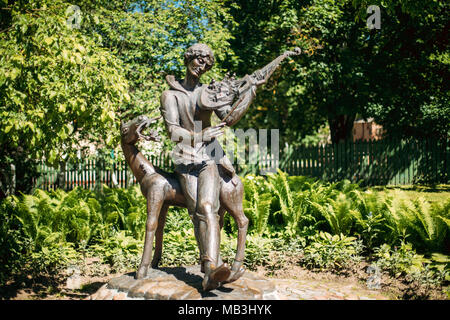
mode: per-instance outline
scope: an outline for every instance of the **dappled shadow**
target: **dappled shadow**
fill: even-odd
[[[57,292],[62,282],[61,278],[57,278],[50,276],[40,275],[33,278],[25,276],[19,276],[11,280],[7,284],[0,286],[0,300],[21,299],[29,299],[28,297],[43,299]]]
[[[162,267],[158,269],[167,273],[174,276],[179,280],[185,282],[185,283],[190,285],[192,284],[196,284],[200,283],[200,287],[201,286],[201,282],[203,278],[199,275],[194,273],[188,272],[185,267]]]
[[[203,291],[202,284],[203,279],[203,275],[199,270],[188,270],[184,267],[162,267],[157,269],[171,275],[173,275],[177,280],[181,281],[194,288],[198,291],[203,298],[212,298],[220,296],[216,293],[229,293],[233,291],[233,289],[221,286],[218,288],[211,291]]]
[[[83,285],[81,289],[79,290],[81,294],[82,293],[88,294],[90,295],[94,293],[107,282],[93,282],[91,283],[90,283]]]

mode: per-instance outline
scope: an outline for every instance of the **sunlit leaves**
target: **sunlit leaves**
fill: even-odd
[[[0,34],[0,86],[0,111],[7,116],[0,118],[0,143],[9,145],[12,149],[19,147],[25,149],[30,157],[44,157],[51,163],[55,163],[63,156],[74,156],[81,142],[86,141],[96,144],[103,144],[107,141],[114,142],[111,138],[117,136],[117,125],[115,121],[115,111],[125,102],[129,100],[127,83],[122,74],[121,62],[109,52],[95,44],[92,40],[75,29],[66,27],[64,11],[67,4],[63,1],[49,2],[46,9],[41,2],[35,1],[36,10],[32,11],[19,3],[13,10],[11,27],[7,32]]]

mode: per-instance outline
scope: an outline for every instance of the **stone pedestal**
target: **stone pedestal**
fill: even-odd
[[[275,286],[270,280],[260,277],[253,273],[248,271],[239,279],[234,282],[226,284],[214,290],[204,292],[201,285],[203,277],[199,266],[190,266],[188,267],[181,267],[154,269],[149,269],[149,275],[144,279],[136,280],[133,273],[126,274],[110,280],[107,284],[103,285],[98,291],[88,298],[92,300],[141,300],[145,299],[154,300],[251,300],[279,299]]]

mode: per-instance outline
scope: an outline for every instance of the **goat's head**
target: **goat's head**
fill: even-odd
[[[123,143],[130,144],[135,144],[140,138],[144,139],[148,141],[154,141],[159,142],[160,138],[158,134],[155,130],[149,130],[148,136],[141,133],[151,124],[157,121],[161,116],[155,118],[149,119],[146,115],[141,115],[127,122],[121,122],[121,139]]]

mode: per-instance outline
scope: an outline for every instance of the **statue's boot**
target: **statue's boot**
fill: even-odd
[[[230,277],[231,271],[228,265],[226,263],[216,268],[215,269],[212,265],[211,267],[211,271],[208,273],[206,273],[202,282],[202,286],[205,291],[216,289],[218,286],[219,288],[220,283],[225,281]]]
[[[203,273],[205,273],[205,266],[206,260],[203,260],[201,263],[201,270],[199,270]],[[219,256],[218,265],[222,265],[223,263],[223,261],[220,255]]]

